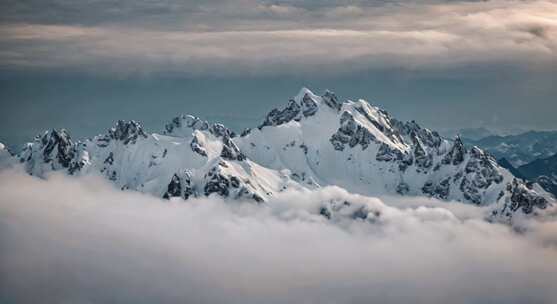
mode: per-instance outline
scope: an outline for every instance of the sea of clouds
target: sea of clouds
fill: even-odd
[[[0,177],[0,302],[9,303],[429,303],[555,303],[557,296],[557,222],[552,214],[541,220],[526,220],[518,227],[485,222],[483,209],[462,204],[440,202],[425,198],[369,198],[350,194],[340,188],[330,187],[314,192],[290,192],[279,195],[264,205],[227,201],[215,197],[167,201],[131,191],[120,191],[100,177],[91,176],[76,178],[55,174],[44,180],[29,176],[17,170],[2,170]],[[363,220],[335,214],[329,221],[318,212],[327,201],[348,201],[355,206],[365,206],[376,215],[373,219]]]

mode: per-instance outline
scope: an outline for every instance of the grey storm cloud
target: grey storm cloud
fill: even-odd
[[[557,221],[550,217],[543,221],[529,221],[519,233],[507,226],[484,222],[481,208],[454,203],[438,202],[425,198],[368,198],[350,194],[339,188],[327,188],[311,193],[283,193],[264,206],[211,198],[169,202],[138,193],[120,191],[99,177],[71,178],[55,174],[45,181],[16,171],[2,171],[0,177],[0,302],[15,303],[372,303],[553,303],[557,295],[554,284],[557,279]],[[374,223],[354,220],[328,221],[318,214],[318,203],[332,199],[340,199],[366,204],[381,213],[382,220]]]
[[[233,1],[161,1],[124,1],[117,5],[102,1],[3,2],[0,42],[3,46],[0,56],[0,65],[6,68],[72,68],[123,73],[170,71],[194,75],[259,74],[290,74],[328,70],[340,73],[379,68],[439,69],[471,64],[502,63],[522,66],[541,65],[554,65],[557,54],[557,3],[550,1],[513,1],[507,0],[455,2],[429,1],[424,2],[360,1],[270,1],[237,0]]]

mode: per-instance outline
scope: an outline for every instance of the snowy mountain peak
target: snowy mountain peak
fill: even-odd
[[[124,142],[124,144],[133,143],[139,138],[148,138],[142,127],[139,123],[132,120],[128,121],[119,120],[114,128],[109,129],[108,134],[112,139],[117,140]]]
[[[552,203],[551,198],[537,186],[531,187],[515,179],[510,172],[498,165],[491,155],[476,147],[467,150],[458,136],[453,142],[443,138],[436,132],[420,126],[414,121],[404,122],[397,120],[385,111],[362,100],[341,102],[333,92],[326,91],[321,97],[304,88],[282,108],[270,111],[260,126],[237,135],[220,123],[211,123],[191,115],[179,115],[166,124],[163,134],[145,132],[140,124],[134,121],[119,121],[105,134],[83,142],[73,142],[65,130],[47,131],[25,147],[18,157],[30,174],[41,176],[48,171],[61,170],[71,174],[101,173],[122,189],[132,189],[166,198],[217,195],[233,198],[247,198],[258,202],[266,200],[275,193],[289,189],[313,189],[329,185],[337,185],[355,193],[367,195],[424,195],[446,200],[493,206],[491,217],[509,219],[516,211],[529,214],[545,208]]]
[[[162,132],[166,135],[182,137],[189,137],[193,135],[193,131],[197,130],[204,131],[208,131],[215,136],[220,137],[235,137],[236,135],[233,131],[227,128],[223,125],[219,123],[214,123],[212,124],[206,121],[192,115],[181,115],[174,118],[170,122],[165,125],[165,130]]]
[[[99,147],[104,147],[108,146],[112,142],[117,142],[123,144],[123,145],[134,144],[139,140],[143,140],[149,137],[148,136],[140,123],[133,120],[127,121],[122,120],[118,120],[115,126],[108,129],[107,133],[99,136],[95,137],[96,143]]]
[[[79,158],[82,156],[81,151],[81,144],[73,142],[68,132],[64,129],[57,130],[53,129],[44,132],[44,133],[35,137],[34,142],[26,144],[18,157],[21,162],[25,163],[26,169],[30,174],[42,176],[45,171],[66,169],[71,175],[83,165]]]
[[[303,87],[299,90],[298,94],[293,98],[294,102],[295,100],[299,105],[305,97],[305,99],[310,98],[315,100],[319,99],[319,97],[306,87]]]
[[[278,126],[293,121],[300,121],[303,119],[314,116],[324,105],[331,111],[339,111],[341,107],[335,94],[327,90],[323,96],[318,96],[304,86],[294,98],[290,99],[287,105],[281,109],[276,108],[268,113],[263,123],[259,127],[259,129],[268,126]]]

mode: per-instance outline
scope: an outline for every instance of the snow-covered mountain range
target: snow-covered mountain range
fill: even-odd
[[[542,186],[545,190],[557,196],[557,154],[550,157],[542,159],[538,159],[532,162],[522,166],[516,169],[519,173],[527,179],[536,182]]]
[[[529,131],[521,134],[502,136],[494,135],[475,140],[468,137],[465,143],[471,145],[476,145],[490,152],[498,159],[504,158],[512,164],[516,168],[525,165],[538,159],[542,159],[550,157],[557,153],[557,131]]]
[[[419,126],[415,121],[407,122],[399,121],[383,110],[363,100],[353,101],[341,101],[330,90],[319,96],[304,88],[281,109],[273,109],[260,125],[238,135],[221,124],[208,122],[190,115],[181,115],[171,120],[160,133],[148,133],[136,121],[119,121],[106,133],[84,141],[73,141],[66,130],[49,130],[38,136],[15,156],[29,174],[41,177],[52,171],[63,171],[70,175],[100,173],[123,189],[130,189],[166,198],[178,197],[185,198],[215,194],[225,197],[264,202],[276,193],[290,189],[309,191],[324,186],[335,185],[363,195],[395,195],[430,196],[444,200],[491,206],[489,217],[500,220],[507,220],[517,213],[524,214],[538,213],[552,203],[554,199],[536,184],[527,184],[517,179],[507,170],[499,166],[492,156],[477,147],[466,148],[458,137],[453,140],[444,139],[438,133]],[[0,155],[4,164],[12,160],[3,148]]]
[[[495,136],[498,135],[491,130],[484,127],[479,127],[475,128],[470,128],[452,129],[448,129],[438,132],[443,136],[451,138],[456,136],[460,136],[465,142],[469,140],[470,141],[479,140],[491,136]]]

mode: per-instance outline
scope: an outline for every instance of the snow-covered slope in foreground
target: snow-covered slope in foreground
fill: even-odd
[[[552,198],[537,185],[528,185],[514,178],[511,173],[499,166],[492,156],[478,148],[466,149],[458,137],[453,142],[442,138],[438,133],[421,127],[415,122],[404,122],[396,120],[387,113],[363,100],[340,102],[334,94],[328,91],[321,97],[304,88],[284,108],[271,111],[259,127],[245,131],[239,137],[221,124],[212,124],[189,115],[178,116],[168,123],[162,134],[145,132],[139,123],[132,121],[120,121],[105,134],[83,142],[73,142],[66,130],[51,130],[37,137],[34,142],[28,143],[17,157],[30,174],[40,176],[54,170],[63,170],[72,175],[101,173],[122,189],[131,189],[167,198],[176,197],[208,196],[214,193],[224,197],[252,199],[257,202],[263,202],[276,193],[287,189],[310,190],[328,185],[338,185],[352,192],[368,195],[426,195],[449,201],[459,201],[479,205],[493,205],[489,217],[507,220],[515,214],[536,214],[552,203]]]

